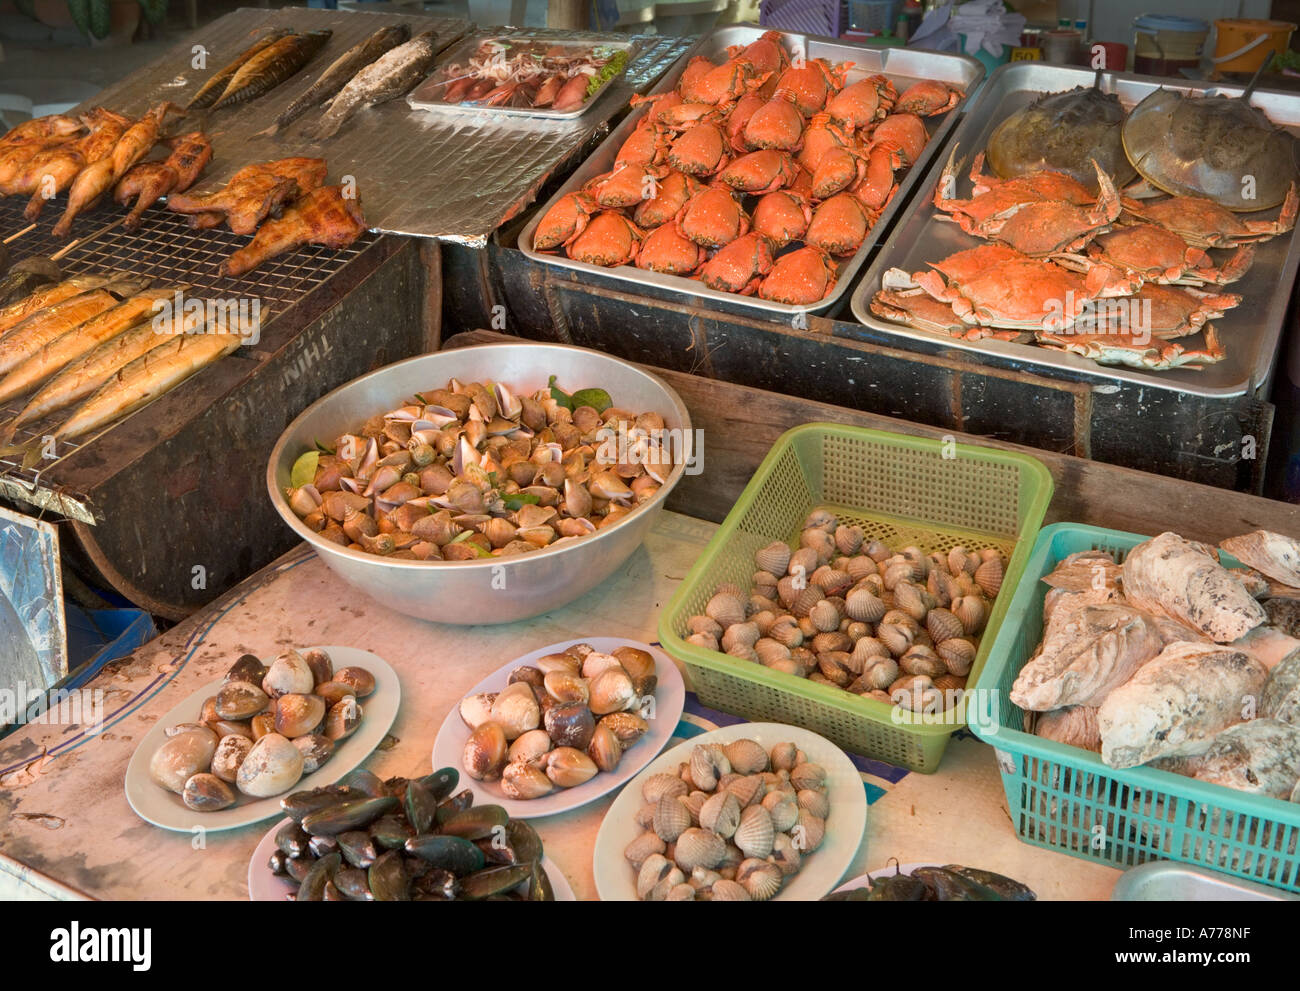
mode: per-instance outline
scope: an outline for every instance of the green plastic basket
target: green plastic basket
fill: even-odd
[[[1009,559],[1002,590],[991,612],[968,683],[974,684],[1029,554],[1052,494],[1052,478],[1043,464],[1031,457],[985,448],[828,423],[812,423],[785,432],[772,449],[660,617],[659,638],[665,649],[683,663],[703,704],[750,719],[798,725],[829,738],[846,750],[926,773],[936,771],[949,736],[964,725],[964,701],[943,714],[913,714],[880,702],[686,643],[687,621],[701,612],[718,584],[729,581],[750,588],[756,550],[777,539],[796,545],[800,528],[809,511],[824,507],[895,549],[914,544],[927,553],[963,544],[973,550],[994,546]]]
[[[1060,560],[1075,552],[1099,548],[1113,553],[1119,561],[1146,536],[1063,522],[1043,529],[977,682],[971,730],[995,748],[1012,821],[1023,841],[1124,869],[1156,858],[1190,863],[1294,891],[1300,891],[1300,805],[1245,793],[1151,768],[1112,769],[1103,763],[1098,754],[1038,737],[1023,731],[1023,712],[1008,699],[1014,680],[1041,640],[1045,587],[1039,579],[1051,572]],[[1226,554],[1221,557],[1229,567],[1239,563]]]

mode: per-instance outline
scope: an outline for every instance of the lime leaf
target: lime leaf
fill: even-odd
[[[551,397],[561,406],[571,411],[575,408],[572,398],[555,384],[557,376],[551,375],[548,381]]]
[[[540,497],[537,495],[529,493],[515,493],[504,497],[504,504],[507,509],[511,511],[517,511],[524,505],[534,505],[539,503]]]
[[[295,462],[291,471],[290,484],[296,489],[313,482],[317,469],[319,457],[321,452],[316,450],[311,450],[300,456]]]
[[[314,441],[315,447],[318,452],[330,455],[336,454],[334,450],[322,444],[318,441]]]
[[[589,406],[602,413],[613,405],[611,398],[605,390],[598,388],[581,389],[571,397],[575,408],[582,406]]]

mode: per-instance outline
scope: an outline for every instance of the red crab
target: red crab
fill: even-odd
[[[837,267],[830,257],[819,248],[806,246],[788,253],[777,259],[771,271],[759,286],[758,295],[763,299],[793,305],[808,305],[819,301],[829,294],[836,281]]]
[[[730,160],[728,153],[729,145],[721,126],[711,121],[702,121],[688,128],[673,142],[666,161],[678,171],[697,176],[707,176],[715,174],[725,167]]]
[[[852,255],[858,250],[875,220],[875,213],[869,210],[852,194],[842,193],[828,199],[816,208],[804,239],[806,243],[836,256]]]
[[[620,147],[615,159],[615,166],[630,164],[646,166],[659,164],[665,160],[669,149],[669,143],[662,131],[654,126],[647,114]]]
[[[751,61],[760,73],[771,73],[778,72],[790,64],[790,58],[782,43],[782,37],[779,31],[768,31],[747,46],[732,46],[727,49],[730,57],[743,57]]]
[[[906,165],[904,152],[891,142],[883,141],[871,146],[868,151],[862,176],[852,191],[868,209],[881,210],[889,202],[897,188],[895,180],[896,173]]]
[[[630,99],[630,106],[636,107],[644,103],[649,104],[644,119],[653,123],[659,123],[659,114],[685,102],[676,89],[668,92],[650,96],[635,94]]]
[[[716,105],[731,103],[737,100],[747,92],[757,89],[767,81],[771,73],[759,73],[753,62],[743,57],[734,58],[710,71],[693,90],[693,94],[687,100]]]
[[[862,179],[866,172],[866,160],[849,147],[839,147],[830,149],[822,155],[812,175],[811,195],[817,199],[826,199],[850,187]]]
[[[690,198],[707,188],[703,183],[693,177],[671,169],[658,184],[655,196],[637,205],[633,218],[638,225],[646,229],[658,227],[669,222]]]
[[[602,211],[591,218],[586,227],[567,247],[569,257],[575,260],[605,267],[615,267],[635,260],[644,232],[624,216],[616,211]]]
[[[955,107],[965,95],[963,91],[944,82],[933,80],[922,80],[907,88],[897,100],[895,108],[898,112],[928,116],[935,116]]]
[[[682,100],[690,102],[712,102],[700,99],[702,81],[717,67],[709,58],[702,56],[696,56],[690,59],[678,81],[676,89]]]
[[[641,244],[636,260],[636,267],[661,273],[683,276],[691,275],[703,265],[707,250],[679,234],[673,224],[664,224],[648,234]]]
[[[1226,284],[1240,279],[1249,269],[1253,260],[1253,245],[1243,245],[1221,266],[1215,266],[1213,259],[1201,249],[1191,246],[1178,235],[1161,227],[1144,223],[1116,228],[1096,238],[1088,247],[1087,261],[1070,256],[1057,259],[1068,266],[1078,264],[1087,271],[1086,279],[1089,289],[1109,295],[1130,295],[1147,282],[1170,283],[1184,281]]]
[[[789,190],[778,190],[764,195],[755,206],[752,218],[753,229],[765,235],[779,248],[793,241],[803,238],[813,216],[807,198]]]
[[[664,167],[627,164],[617,167],[604,178],[599,177],[584,187],[584,191],[590,193],[601,207],[608,209],[618,209],[633,206],[652,198],[660,180],[670,172]]]
[[[749,121],[757,110],[768,103],[757,92],[750,92],[740,98],[727,116],[724,129],[731,147],[738,155],[754,149],[746,142],[744,133]]]
[[[720,172],[718,177],[721,182],[740,192],[761,195],[787,186],[794,181],[798,173],[798,168],[790,154],[774,150],[763,150],[749,153],[737,159]]]
[[[679,233],[700,245],[708,247],[720,247],[738,238],[750,229],[750,222],[733,192],[724,187],[712,187],[692,198],[684,205],[675,218],[674,222]]]
[[[696,103],[680,103],[657,111],[656,122],[660,128],[676,133],[680,133],[701,122],[723,123],[723,116],[717,107],[708,104]]]
[[[589,222],[589,218],[600,209],[592,196],[582,192],[568,193],[555,203],[540,220],[534,234],[534,250],[547,250],[567,246],[584,231]]]
[[[806,117],[822,112],[830,96],[843,87],[845,75],[853,63],[842,63],[834,68],[824,59],[806,60],[802,65],[789,67],[781,73],[776,84],[776,91],[789,90],[794,93],[800,112]]]
[[[700,278],[711,289],[751,296],[756,292],[762,279],[770,272],[773,266],[774,245],[764,235],[752,232],[740,237],[720,249],[700,270]]]
[[[796,104],[796,94],[790,90],[779,90],[773,97],[753,113],[744,129],[744,140],[748,147],[758,149],[796,150],[801,144],[805,121]]]
[[[901,150],[905,157],[905,164],[910,166],[919,159],[929,139],[925,125],[921,118],[913,114],[894,112],[886,116],[870,133],[869,146],[881,143],[888,142]]]
[[[828,114],[817,114],[811,118],[803,136],[803,145],[796,157],[801,166],[811,172],[815,169],[822,155],[833,148],[853,146],[853,127],[834,123]]]
[[[882,75],[874,75],[863,80],[846,86],[827,101],[825,112],[834,122],[861,130],[884,118],[893,106],[898,95],[892,83]]]
[[[1293,182],[1275,221],[1260,221],[1244,220],[1210,200],[1197,197],[1177,196],[1152,202],[1123,201],[1124,210],[1136,217],[1175,232],[1196,247],[1236,247],[1242,244],[1267,240],[1293,229],[1300,211],[1300,200]]]

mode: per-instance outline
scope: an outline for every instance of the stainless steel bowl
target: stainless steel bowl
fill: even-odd
[[[418,618],[459,625],[500,624],[529,618],[572,602],[604,581],[638,548],[683,472],[693,448],[689,414],[677,393],[657,377],[607,355],[580,348],[546,344],[502,344],[462,348],[414,358],[374,371],[323,396],[294,420],[275,443],[267,470],[267,489],[278,513],[344,581],[388,607]],[[324,443],[356,429],[371,416],[391,409],[415,392],[442,387],[453,377],[465,382],[489,379],[504,383],[520,395],[546,387],[551,374],[568,390],[603,387],[620,408],[661,413],[667,429],[680,431],[683,453],[663,486],[636,511],[586,537],[555,547],[512,557],[452,562],[393,559],[353,550],[321,538],[294,515],[285,498],[293,462],[319,440]]]

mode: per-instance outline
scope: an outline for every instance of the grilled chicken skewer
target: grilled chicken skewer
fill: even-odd
[[[114,193],[116,201],[124,207],[134,197],[136,202],[124,221],[126,230],[135,230],[140,226],[143,213],[164,196],[185,191],[193,184],[212,157],[213,151],[209,139],[201,131],[193,131],[170,141],[173,151],[164,161],[146,162],[135,165],[119,181]]]
[[[206,227],[211,214],[223,215],[234,233],[251,235],[269,214],[284,203],[321,186],[326,176],[326,161],[318,158],[288,158],[249,166],[236,173],[222,190],[208,195],[181,194],[169,197],[167,207],[175,212],[201,216]]]
[[[317,244],[337,250],[352,244],[366,229],[358,198],[344,197],[342,186],[327,186],[310,191],[288,207],[280,218],[264,222],[251,243],[233,253],[221,266],[221,275],[239,276],[255,268],[267,260],[306,244]]]
[[[63,215],[51,231],[55,236],[64,237],[70,233],[73,219],[80,213],[92,207],[106,191],[124,175],[128,169],[147,154],[156,142],[166,114],[180,109],[164,101],[127,129],[113,147],[111,154],[89,164],[75,179],[69,192],[68,204]]]

